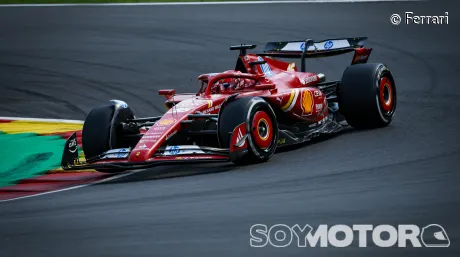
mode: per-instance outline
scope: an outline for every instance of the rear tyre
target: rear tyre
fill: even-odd
[[[247,150],[248,151],[231,159],[236,164],[251,164],[266,161],[270,159],[276,150],[278,137],[278,125],[275,113],[269,104],[263,99],[259,97],[252,98],[242,98],[231,101],[223,106],[220,111],[218,125],[218,129],[219,141],[222,148],[230,148],[232,134],[238,125],[245,123],[247,134],[247,141],[248,145]]]
[[[89,160],[109,150],[113,149],[129,147],[123,137],[123,133],[121,123],[126,121],[126,120],[135,118],[134,112],[123,102],[118,101],[111,104],[98,107],[93,109],[87,116],[84,123],[82,131],[82,146],[86,159]],[[98,169],[98,171],[107,172],[118,172],[123,171],[118,169]]]
[[[384,64],[357,64],[349,67],[344,71],[341,83],[338,88],[339,104],[340,111],[344,116],[349,125],[355,128],[360,129],[375,128],[388,126],[391,122],[396,109],[396,99],[397,101],[395,82],[390,70]]]

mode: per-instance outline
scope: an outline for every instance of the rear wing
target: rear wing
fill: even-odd
[[[333,56],[355,51],[355,54],[351,64],[366,63],[372,50],[364,48],[364,43],[367,39],[367,37],[357,37],[355,38],[351,38],[329,39],[316,42],[310,39],[303,41],[293,41],[273,42],[269,42],[265,45],[264,52],[257,55],[264,56],[286,58],[301,58],[301,71],[305,72],[305,58],[316,58]]]

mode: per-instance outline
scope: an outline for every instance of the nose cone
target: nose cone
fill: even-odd
[[[135,147],[132,151],[129,157],[129,161],[134,162],[143,162],[148,160],[161,145],[165,140],[177,132],[180,128],[180,119],[176,118],[171,115],[167,113],[150,128],[139,141]]]
[[[178,103],[170,108],[167,113],[171,114],[171,116],[178,116],[180,117],[186,115],[195,111],[200,111],[207,108],[211,108],[213,105],[213,101],[209,99],[210,100],[202,99],[198,97],[197,97],[195,98],[187,99]]]
[[[195,112],[212,113],[217,113],[224,98],[220,97],[219,99],[209,99],[193,98],[182,101],[172,107],[164,114],[162,118],[155,123],[144,135],[132,151],[129,157],[129,162],[144,162],[149,160],[153,156],[160,146],[177,133],[181,128],[181,121],[188,119],[188,115]]]

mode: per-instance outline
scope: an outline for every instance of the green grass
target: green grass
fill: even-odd
[[[57,4],[62,3],[60,4],[69,3],[132,3],[153,2],[203,2],[226,1],[230,1],[228,0],[0,0],[0,4]],[[243,0],[229,0],[232,1],[245,1]]]

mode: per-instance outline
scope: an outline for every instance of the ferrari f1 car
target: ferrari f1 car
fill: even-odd
[[[229,50],[238,50],[239,54],[235,69],[219,73],[204,74],[197,77],[201,87],[197,93],[185,94],[176,94],[174,89],[159,89],[159,94],[166,97],[165,112],[162,116],[138,118],[128,104],[120,100],[113,100],[108,104],[93,109],[87,116],[82,129],[81,144],[84,156],[79,155],[76,132],[67,139],[62,159],[63,170],[92,169],[107,172],[114,172],[151,167],[162,164],[198,162],[229,161],[238,164],[256,163],[269,160],[277,148],[302,143],[324,134],[333,134],[348,127],[359,128],[376,128],[390,125],[396,108],[396,91],[394,78],[387,66],[380,63],[366,63],[373,48],[364,48],[365,37],[355,38],[332,39],[316,42],[310,40],[267,43],[262,54],[247,53],[247,49],[254,49],[257,45],[243,45],[231,46]],[[325,75],[305,71],[305,59],[338,55],[350,52],[355,52],[350,66],[346,68],[340,81],[327,81]],[[300,72],[294,63],[282,61],[282,58],[300,58]]]

